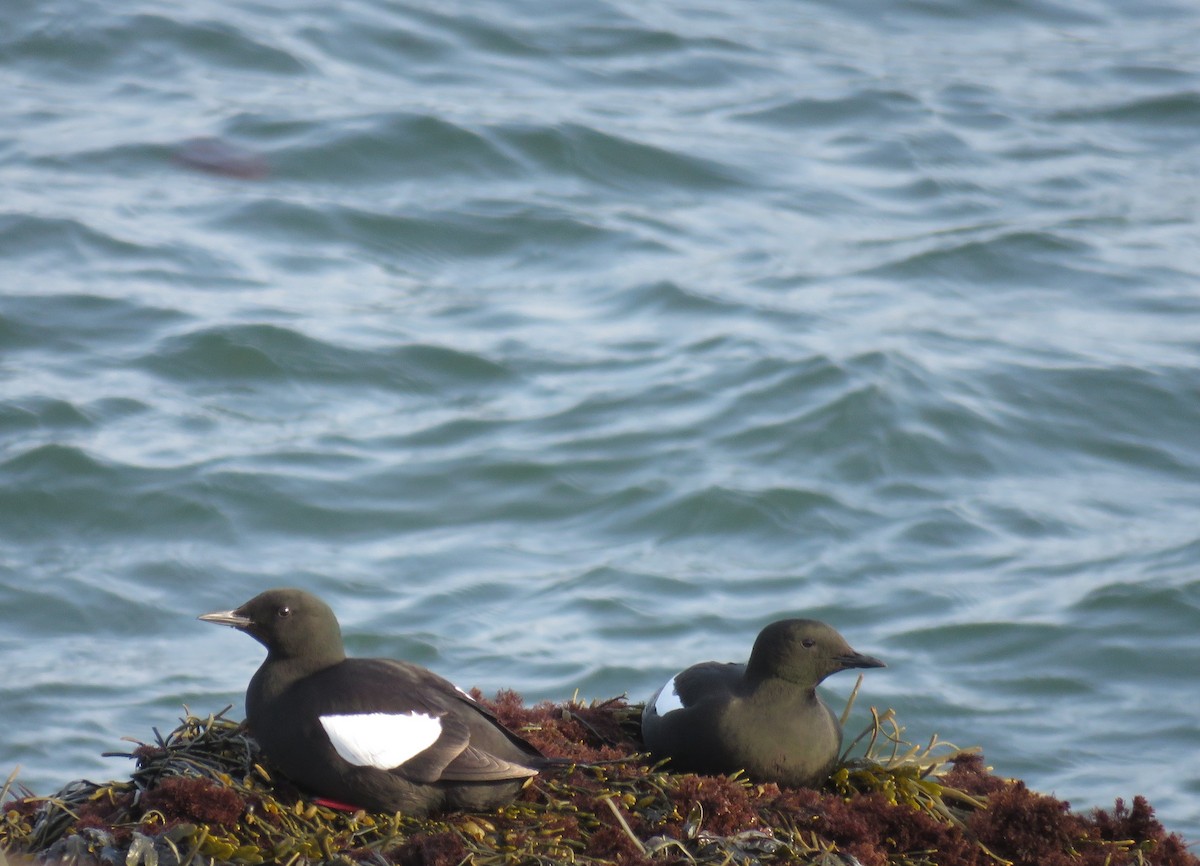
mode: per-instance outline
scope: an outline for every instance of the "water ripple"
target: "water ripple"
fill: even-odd
[[[238,702],[261,649],[193,618],[273,585],[302,585],[330,598],[354,651],[411,658],[485,691],[514,686],[532,699],[647,694],[683,663],[743,657],[764,622],[788,614],[824,617],[890,666],[867,679],[867,701],[895,707],[913,735],[982,745],[999,771],[1089,806],[1145,792],[1169,825],[1197,835],[1196,776],[1177,760],[1196,746],[1191,676],[1197,623],[1200,275],[1195,259],[1197,74],[1192,61],[1200,17],[1186,4],[979,0],[877,4],[541,4],[526,0],[437,8],[372,0],[280,10],[255,0],[174,9],[65,0],[53,9],[16,0],[0,33],[1,252],[8,267],[0,307],[0,655],[8,676],[0,769],[19,762],[42,794],[81,774],[124,774],[95,755],[173,721],[183,699],[203,708]]]

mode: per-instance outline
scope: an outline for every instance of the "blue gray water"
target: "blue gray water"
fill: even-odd
[[[871,704],[895,708],[912,738],[981,746],[995,769],[1086,808],[1145,793],[1169,828],[1200,840],[1200,231],[1200,7],[1190,3],[1021,0],[760,3],[482,0],[478,3],[201,1],[194,3],[7,0],[0,20],[0,768],[41,794],[77,777],[122,778],[128,762],[99,755],[174,726],[184,704],[201,713],[236,704],[262,652],[247,638],[194,620],[274,585],[302,585],[334,604],[354,653],[406,657],[487,692],[514,687],[529,700],[647,695],[676,668],[699,659],[743,659],[759,627],[785,615],[822,617],[891,667],[868,674],[853,727]],[[827,683],[838,706],[854,682],[845,675]]]

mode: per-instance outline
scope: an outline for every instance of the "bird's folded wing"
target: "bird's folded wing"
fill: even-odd
[[[416,783],[429,784],[443,779],[446,767],[454,761],[468,748],[470,737],[468,726],[453,717],[444,716],[439,720],[443,723],[440,735],[433,743],[398,766],[391,767],[390,771]]]
[[[537,776],[538,770],[502,759],[485,751],[469,746],[442,771],[441,779],[448,781],[491,781],[512,780]]]
[[[435,746],[446,737],[446,727],[441,719],[431,714],[417,713],[378,713],[364,713],[328,714],[320,716],[319,720],[337,754],[350,764],[388,770],[401,766]]]
[[[691,707],[703,700],[728,693],[732,685],[738,681],[744,672],[745,665],[738,663],[705,662],[695,665],[676,675],[672,681],[676,702],[683,707]]]
[[[469,745],[469,728],[458,719],[443,717],[444,727],[441,735],[431,746],[390,771],[412,781],[427,784],[439,781],[479,782],[518,779],[537,775],[537,770],[502,759],[482,749]]]

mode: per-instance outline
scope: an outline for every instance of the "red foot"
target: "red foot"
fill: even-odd
[[[313,799],[314,803],[320,806],[332,809],[351,813],[361,811],[360,807],[355,806],[339,801],[327,798],[319,797]]]

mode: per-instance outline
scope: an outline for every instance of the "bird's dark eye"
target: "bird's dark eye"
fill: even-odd
[[[277,614],[279,618],[286,618],[290,616],[292,612],[290,608],[286,606],[282,606],[277,610]]]
[[[806,638],[802,640],[802,646],[806,648],[812,648],[815,644],[815,640],[812,638]]]

